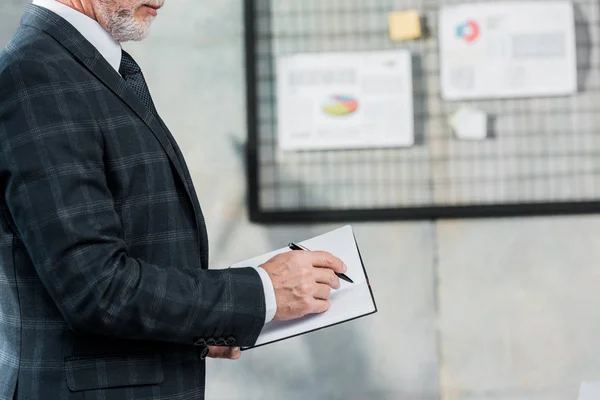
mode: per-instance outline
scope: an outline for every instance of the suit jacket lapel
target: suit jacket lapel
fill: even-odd
[[[120,98],[141,118],[161,144],[171,161],[180,177],[184,182],[186,189],[190,193],[180,161],[160,121],[155,117],[153,112],[147,108],[134,92],[128,87],[124,79],[117,73],[91,44],[69,23],[54,13],[44,8],[29,4],[26,8],[24,15],[21,21],[22,24],[41,29],[53,37],[60,43],[82,64]]]
[[[125,81],[87,40],[70,24],[54,13],[44,8],[29,4],[22,19],[21,24],[35,27],[44,31],[53,37],[60,43],[82,64],[114,93],[124,101],[144,122],[161,144],[181,178],[185,183],[185,175],[182,170],[179,160],[161,124],[154,115],[152,111],[148,109],[133,91],[127,85]]]
[[[191,185],[189,191],[193,187],[192,183],[192,179],[186,167],[185,169],[185,161],[182,153],[180,149],[167,126],[161,118],[158,115],[157,118],[169,139],[172,143],[175,152],[183,167],[183,173],[186,179],[186,188],[188,180],[192,186]],[[202,254],[203,259],[202,261],[202,265],[208,265],[208,238],[206,229],[199,229],[201,246],[200,248],[205,250]],[[189,196],[192,200],[196,214],[197,222],[199,226],[205,227],[205,221],[197,196]]]
[[[141,118],[161,144],[175,168],[179,176],[184,182],[189,195],[189,189],[185,180],[185,175],[182,169],[182,166],[168,137],[162,126],[155,116],[153,111],[147,108],[139,98],[127,85],[125,81],[106,61],[96,50],[94,57],[81,60],[88,69],[113,92],[118,96]]]
[[[125,81],[88,41],[69,23],[54,13],[44,8],[29,4],[26,8],[20,24],[31,26],[44,31],[53,37],[60,43],[83,65],[121,99],[141,118],[163,147],[176,171],[182,181],[186,191],[192,202],[196,215],[202,219],[202,215],[198,201],[192,192],[187,181],[188,176],[183,169],[184,161],[175,149],[169,137],[170,133],[162,121],[149,110],[138,97],[127,85]],[[205,252],[208,248],[206,234],[203,226],[200,226],[197,218],[200,246]],[[206,265],[207,259],[201,264]]]

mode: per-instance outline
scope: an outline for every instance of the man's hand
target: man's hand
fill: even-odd
[[[328,310],[330,306],[329,296],[332,288],[339,289],[340,281],[334,272],[345,273],[347,268],[342,261],[327,252],[317,251],[291,251],[276,256],[260,266],[270,275],[275,292],[277,308],[274,320],[287,320],[300,318],[308,314],[322,313]]]
[[[213,346],[209,346],[209,350],[208,357],[212,358],[223,359],[237,360],[241,355],[241,351],[239,347],[233,347]]]

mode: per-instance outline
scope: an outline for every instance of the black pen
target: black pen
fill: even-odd
[[[310,250],[303,246],[292,242],[293,243],[289,243],[288,247],[293,250],[299,250],[310,251]],[[338,277],[350,283],[354,283],[349,277],[342,273],[335,273]]]

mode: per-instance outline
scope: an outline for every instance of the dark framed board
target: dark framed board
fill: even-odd
[[[600,211],[600,3],[596,0],[574,0],[579,92],[569,96],[453,102],[444,101],[440,94],[440,71],[439,46],[436,34],[438,11],[441,5],[465,3],[457,0],[245,0],[245,35],[248,133],[246,161],[250,220],[261,223],[318,222],[516,216],[595,213]],[[407,148],[356,149],[326,151],[304,151],[281,154],[277,145],[276,59],[279,55],[297,52],[370,51],[408,48],[413,58],[413,92],[416,144]],[[482,141],[458,141],[446,121],[463,104],[474,105],[490,115],[489,138]],[[391,11],[416,8],[423,17],[429,33],[422,39],[400,42],[390,40],[387,17]]]

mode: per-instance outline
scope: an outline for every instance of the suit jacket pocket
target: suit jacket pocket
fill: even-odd
[[[154,385],[162,383],[164,379],[162,361],[162,356],[158,354],[142,354],[140,355],[123,355],[88,357],[70,357],[65,359],[65,367],[67,384],[70,391],[83,391],[88,390],[138,386]]]

